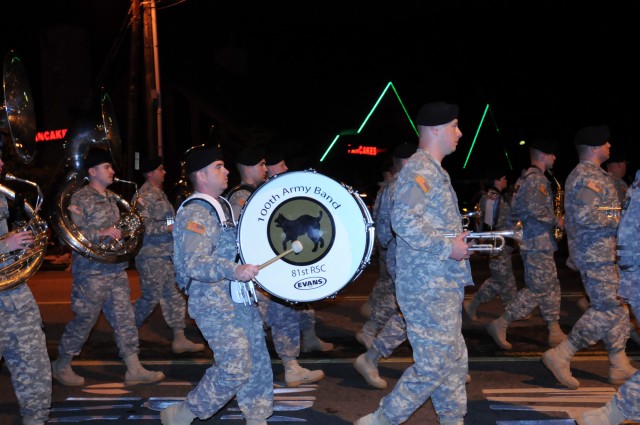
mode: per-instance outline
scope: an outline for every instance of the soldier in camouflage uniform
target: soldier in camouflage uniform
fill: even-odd
[[[400,172],[393,198],[394,206],[391,217],[392,227],[396,235],[396,292],[398,303],[406,321],[407,335],[413,350],[414,364],[405,371],[390,394],[382,399],[376,411],[356,421],[355,425],[382,425],[403,423],[430,398],[442,425],[462,425],[467,403],[465,383],[468,369],[468,353],[461,330],[464,287],[473,284],[469,262],[469,244],[464,240],[470,233],[463,230],[457,197],[448,174],[441,166],[442,159],[455,151],[461,134],[458,125],[458,106],[441,102],[425,104],[418,113],[419,148]]]
[[[382,329],[373,336],[368,345],[364,344],[367,348],[367,352],[358,356],[354,363],[355,369],[362,375],[369,385],[381,389],[386,388],[387,382],[380,377],[378,369],[379,360],[383,357],[388,358],[396,348],[406,340],[406,325],[396,300],[394,283],[396,267],[395,259],[396,247],[395,235],[391,226],[392,197],[397,181],[397,176],[412,155],[416,152],[417,146],[413,144],[402,144],[395,147],[392,157],[395,171],[391,180],[383,187],[378,206],[375,223],[377,243],[380,255],[385,261],[385,271],[388,275],[388,287],[384,290],[385,297],[381,293],[372,292],[370,298],[372,302],[372,319],[368,322],[381,322]],[[366,322],[360,334],[367,335]],[[382,281],[379,277],[376,286]]]
[[[39,308],[26,282],[16,287],[0,291],[0,358],[4,358],[7,368],[11,375],[11,379],[20,408],[23,425],[41,425],[48,421],[51,403],[51,371]],[[34,240],[34,236],[30,230],[16,231],[9,232],[7,221],[9,214],[8,202],[4,196],[0,196],[0,255],[28,247]],[[0,173],[4,165],[0,158]]]
[[[617,202],[617,194],[611,178],[600,166],[609,156],[609,128],[605,126],[595,127],[586,127],[578,131],[575,137],[575,143],[580,161],[566,179],[565,206],[569,252],[580,273],[586,292],[590,299],[590,308],[580,317],[563,343],[544,353],[542,359],[544,363],[562,384],[572,389],[579,388],[579,382],[571,375],[570,362],[576,351],[602,340],[608,352],[610,363],[608,382],[616,385],[621,384],[637,371],[630,364],[624,349],[630,333],[630,323],[628,313],[617,296],[619,280],[615,262],[615,249],[619,215],[597,209],[610,207]]]
[[[612,177],[618,196],[619,205],[623,205],[626,197],[626,193],[628,189],[628,185],[625,179],[627,172],[627,160],[626,156],[620,147],[611,147],[611,156],[604,164],[608,173]]]
[[[513,321],[525,318],[538,306],[542,316],[547,324],[549,332],[548,345],[554,347],[561,343],[566,337],[559,325],[561,298],[560,286],[554,256],[558,246],[553,234],[553,227],[564,228],[563,217],[555,215],[552,193],[549,180],[544,173],[552,168],[555,160],[556,143],[538,138],[530,146],[531,167],[523,172],[516,184],[511,206],[512,210],[512,222],[522,221],[523,231],[520,252],[524,266],[524,275],[525,286],[507,306],[503,314],[487,326],[487,331],[501,348],[511,351],[512,345],[507,341],[506,334],[509,324]]]
[[[235,397],[248,425],[265,425],[273,410],[273,375],[262,322],[257,306],[254,302],[233,302],[230,291],[230,281],[246,282],[258,275],[260,266],[236,263],[237,254],[235,221],[230,206],[221,196],[228,183],[228,170],[224,167],[223,154],[218,147],[204,147],[191,151],[186,160],[186,171],[196,192],[183,203],[177,213],[174,228],[174,264],[177,282],[188,295],[188,309],[214,353],[215,362],[206,372],[198,384],[187,396],[184,401],[165,408],[161,413],[161,420],[163,425],[188,425],[197,417],[203,420],[208,419]]]
[[[637,171],[634,182],[626,195],[626,199],[623,205],[622,215],[617,232],[617,264],[620,282],[617,294],[630,305],[636,317],[640,317],[640,240],[638,236],[640,232],[640,171]],[[601,408],[585,412],[577,421],[579,425],[617,425],[623,423],[625,419],[640,423],[640,372],[635,372],[618,390],[614,398]]]
[[[129,262],[112,263],[100,262],[85,257],[73,251],[72,273],[73,277],[71,307],[76,315],[66,326],[59,343],[57,359],[52,364],[53,377],[63,384],[69,386],[84,386],[84,379],[71,369],[71,359],[80,353],[102,311],[113,330],[119,353],[126,365],[125,384],[129,385],[155,382],[165,378],[161,371],[149,371],[141,365],[138,357],[139,349],[138,332],[136,328],[128,278],[125,270]],[[71,197],[69,209],[74,223],[83,236],[95,242],[109,238],[117,240],[121,239],[121,232],[115,225],[120,217],[116,195],[106,188],[113,183],[115,173],[113,169],[111,155],[105,150],[94,148],[87,153],[84,165],[90,183],[75,191]]]
[[[320,370],[311,370],[301,367],[297,360],[300,354],[300,319],[298,310],[285,301],[272,296],[258,289],[259,308],[265,325],[270,327],[275,350],[283,363],[285,371],[285,384],[290,387],[296,387],[302,384],[315,382],[324,378],[324,372]],[[240,184],[231,189],[227,195],[234,212],[241,211],[247,200],[256,188],[266,180],[267,169],[266,165],[265,152],[259,149],[246,149],[238,155],[236,161],[237,167],[241,180]]]
[[[135,264],[140,276],[141,297],[134,302],[134,309],[136,325],[139,329],[159,303],[165,321],[173,331],[172,351],[176,353],[204,351],[204,345],[193,343],[185,337],[185,326],[186,302],[175,283],[175,274],[172,261],[173,247],[173,237],[172,237],[174,210],[162,188],[166,172],[160,158],[156,156],[146,160],[141,164],[140,171],[146,180],[139,190],[138,206],[145,228],[145,232],[142,246],[135,258]]]
[[[506,244],[499,253],[490,256],[489,261],[490,276],[480,287],[470,300],[465,300],[463,306],[468,316],[473,320],[477,320],[476,313],[479,305],[490,301],[499,295],[503,306],[507,306],[517,293],[517,285],[513,271],[511,255],[514,249]],[[496,231],[505,230],[511,227],[510,213],[512,208],[504,193],[507,186],[507,180],[506,173],[501,169],[492,169],[489,174],[489,188],[482,196],[479,202],[483,226],[482,231]]]

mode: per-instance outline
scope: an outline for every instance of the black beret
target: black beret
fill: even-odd
[[[416,121],[416,125],[427,126],[434,126],[449,123],[458,117],[459,108],[458,105],[441,102],[433,102],[423,105],[419,110]]]
[[[625,148],[620,147],[620,145],[613,145],[610,150],[610,154],[609,159],[605,162],[608,163],[615,163],[624,162],[628,160],[627,155],[624,149]]]
[[[267,153],[265,158],[266,162],[267,167],[268,166],[275,165],[279,163],[285,159],[284,154],[280,151],[271,151]]]
[[[188,175],[193,172],[198,171],[206,167],[212,163],[219,160],[223,160],[223,154],[220,148],[216,146],[207,147],[203,145],[193,149],[188,152],[185,162],[185,173]]]
[[[84,165],[84,169],[87,170],[98,165],[105,163],[109,163],[113,165],[113,159],[111,153],[104,149],[98,148],[92,148],[87,151],[85,158]]]
[[[576,133],[574,141],[574,145],[601,146],[607,143],[609,139],[610,135],[610,128],[606,125],[599,126],[585,127],[581,129]]]
[[[143,174],[145,174],[151,172],[155,170],[161,165],[162,165],[162,158],[158,156],[154,156],[146,159],[141,163],[139,171]]]
[[[545,139],[537,139],[532,142],[530,146],[533,148],[546,154],[555,154],[557,150],[558,146],[556,142],[551,140]]]
[[[396,158],[405,159],[411,157],[415,153],[417,149],[417,144],[412,144],[405,143],[398,145],[394,148],[392,156]]]
[[[239,153],[236,159],[236,163],[249,166],[253,166],[257,164],[262,160],[265,159],[265,154],[264,150],[260,149],[251,148],[247,148]]]
[[[487,179],[492,185],[494,181],[499,179],[507,175],[507,170],[501,167],[491,167],[487,172]]]

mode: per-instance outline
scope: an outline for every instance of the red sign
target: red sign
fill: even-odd
[[[346,153],[358,155],[363,155],[376,156],[386,151],[386,149],[382,149],[375,146],[364,146],[360,145],[355,149],[348,149]]]
[[[59,140],[63,140],[66,135],[67,129],[61,129],[59,130],[54,130],[38,132],[36,133],[35,142],[41,142]]]

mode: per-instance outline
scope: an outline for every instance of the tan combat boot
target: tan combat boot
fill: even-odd
[[[147,384],[162,380],[166,376],[160,371],[151,371],[144,368],[140,362],[137,354],[132,354],[123,359],[128,369],[125,374],[125,385]]]
[[[66,386],[81,386],[85,384],[85,379],[74,372],[71,367],[71,357],[62,355],[59,355],[58,359],[51,363],[52,372],[52,376],[62,384]]]
[[[311,329],[304,330],[302,331],[301,352],[308,352],[317,351],[324,352],[331,351],[334,347],[333,343],[328,343],[322,340],[316,335],[314,327],[309,328]]]
[[[625,351],[623,349],[618,351],[608,353],[610,362],[610,366],[608,380],[610,384],[617,385],[621,385],[637,371],[630,363]]]
[[[567,338],[567,336],[560,327],[558,322],[548,322],[548,328],[549,332],[548,343],[551,348],[555,348]]]
[[[506,350],[512,350],[512,345],[506,340],[506,332],[509,325],[509,322],[505,319],[504,315],[488,324],[486,330],[492,337],[498,346]]]
[[[385,417],[379,409],[374,412],[367,415],[355,421],[353,425],[390,425],[389,421]]]
[[[473,321],[477,320],[477,310],[480,304],[475,296],[474,296],[469,300],[467,300],[463,301],[463,306],[464,310],[469,317]]]
[[[160,414],[161,423],[164,425],[190,425],[196,417],[188,408],[185,402],[179,402],[171,405],[162,410]]]
[[[359,374],[365,379],[368,384],[375,388],[381,389],[385,389],[387,386],[387,382],[379,376],[378,366],[376,361],[375,363],[368,358],[366,353],[358,356],[354,363],[354,367]],[[370,350],[374,349],[373,346]]]
[[[199,343],[195,343],[186,338],[184,330],[174,330],[174,334],[172,344],[172,351],[177,354],[187,352],[198,352],[203,351],[205,347],[204,344]]]
[[[296,387],[305,384],[309,384],[320,380],[324,378],[324,372],[321,370],[311,370],[301,367],[296,360],[289,360],[284,362],[285,372],[285,382],[288,387]]]
[[[572,376],[570,368],[570,361],[577,350],[567,338],[563,342],[556,347],[546,351],[542,356],[542,360],[544,364],[553,374],[560,383],[571,389],[577,389],[579,386],[579,381]]]
[[[578,425],[617,425],[621,424],[626,420],[623,414],[619,409],[614,399],[611,400],[604,406],[600,408],[584,412],[576,421]]]

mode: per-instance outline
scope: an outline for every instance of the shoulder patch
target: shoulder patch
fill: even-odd
[[[244,199],[240,199],[238,202],[238,203],[241,207],[245,205],[246,201],[246,199],[242,198]]]
[[[539,191],[545,196],[547,196],[547,192],[546,187],[544,184],[540,184],[542,185],[539,185]]]
[[[138,203],[139,204],[144,207],[146,206],[146,202],[143,197],[139,197],[137,201]]]
[[[601,193],[601,189],[598,187],[594,181],[589,181],[589,183],[585,186],[588,188],[592,190],[597,193]]]
[[[419,175],[414,179],[423,191],[424,193],[428,193],[430,190],[431,189],[430,186],[423,176]]]
[[[202,225],[198,223],[191,221],[189,221],[185,229],[202,235],[205,231],[205,227]]]

